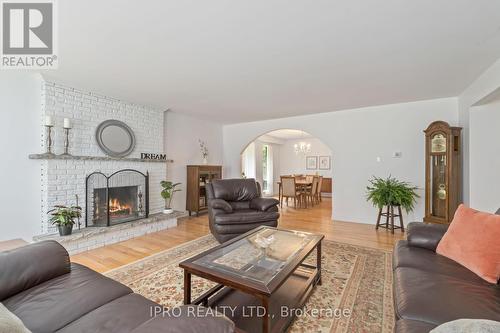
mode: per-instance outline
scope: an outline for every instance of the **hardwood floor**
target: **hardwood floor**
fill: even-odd
[[[0,244],[0,252],[9,250],[26,245],[29,243],[21,239],[12,239],[14,240],[1,241]]]
[[[146,235],[72,256],[71,260],[89,267],[101,273],[127,264],[208,234],[208,217],[204,215],[199,217],[192,217],[181,220],[177,227]],[[394,235],[384,229],[375,230],[375,225],[335,221],[331,221],[331,199],[324,198],[321,204],[307,209],[296,209],[283,205],[279,227],[283,228],[314,232],[324,234],[326,239],[357,245],[390,250],[397,240],[404,238],[404,234],[397,230]],[[374,220],[377,214],[374,209]]]

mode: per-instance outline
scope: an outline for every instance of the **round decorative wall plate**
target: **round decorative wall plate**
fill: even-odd
[[[95,136],[98,145],[105,154],[111,157],[116,157],[118,158],[125,157],[131,154],[135,147],[136,141],[134,133],[128,125],[118,120],[111,119],[103,122],[97,127]]]

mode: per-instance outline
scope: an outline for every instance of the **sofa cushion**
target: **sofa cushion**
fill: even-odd
[[[215,220],[216,224],[224,225],[245,224],[258,223],[277,220],[279,217],[279,212],[272,211],[270,212],[265,212],[249,209],[247,210],[243,210],[233,211],[233,213],[224,214],[216,215]]]
[[[61,275],[69,273],[70,269],[70,260],[67,251],[58,243],[54,241],[45,241],[18,248],[10,251],[0,252],[0,302],[5,299],[22,291]]]
[[[226,179],[222,180],[214,180],[211,182],[215,199],[222,199],[228,201],[249,201],[260,196],[260,195],[256,181],[253,179]]]
[[[410,320],[405,319],[401,319],[396,321],[394,332],[397,333],[429,333],[430,330],[436,327],[436,325],[420,321]]]
[[[423,248],[411,246],[408,241],[399,241],[395,246],[393,258],[393,268],[404,267],[410,267],[420,269],[432,273],[445,275],[461,279],[468,282],[487,286],[491,286],[490,284],[482,279],[474,273],[454,261],[443,256],[439,255],[432,251]]]
[[[461,318],[500,320],[500,286],[493,286],[486,283],[482,284],[472,283],[462,278],[423,270],[418,268],[408,267],[397,267],[394,272],[394,285],[395,311],[398,318],[421,321],[437,325],[453,320]]]
[[[12,312],[21,319],[28,329],[38,333],[53,332],[58,330],[93,310],[124,295],[131,293],[131,289],[117,282],[78,264],[72,264],[70,273],[62,275],[21,292],[3,301],[4,305]]]
[[[215,224],[213,227],[217,233],[229,235],[229,234],[236,235],[240,235],[261,226],[265,226],[276,227],[278,221],[274,220],[272,221],[268,221],[257,224],[253,223],[249,224],[237,224],[229,225]]]
[[[227,213],[231,213],[233,210],[232,206],[226,201],[222,199],[212,199],[211,201],[210,199],[209,205],[214,209],[221,209],[225,211]]]
[[[233,210],[239,210],[246,209],[250,209],[250,201],[232,201],[228,203],[231,205],[231,206]]]
[[[125,333],[129,332],[152,318],[155,310],[160,306],[138,294],[127,294],[97,308],[58,331],[58,333],[88,332]]]
[[[11,312],[0,302],[0,333],[31,333],[25,326],[21,320]]]
[[[460,205],[455,214],[454,218],[445,234],[439,243],[436,252],[457,262],[477,274],[485,280],[496,285],[500,278],[500,216],[479,211]]]
[[[414,247],[419,247],[435,251],[441,239],[448,229],[448,225],[435,224],[416,222],[412,222],[408,224],[407,233],[407,239],[409,244]]]
[[[207,309],[200,306],[181,306],[149,320],[132,331],[134,333],[194,333],[206,333],[210,332],[227,333],[232,333],[235,329],[234,323],[226,317],[219,314],[212,310]]]

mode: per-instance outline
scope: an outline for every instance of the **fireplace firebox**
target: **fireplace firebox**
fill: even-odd
[[[124,169],[107,176],[100,172],[95,172],[86,177],[86,227],[97,226],[97,227],[110,226],[135,220],[148,217],[149,213],[149,173],[144,174],[139,171],[130,169]]]

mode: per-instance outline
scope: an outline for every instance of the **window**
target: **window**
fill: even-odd
[[[263,187],[263,192],[266,193],[271,193],[272,191],[272,163],[271,159],[270,146],[268,145],[263,145],[262,148],[262,165]]]

